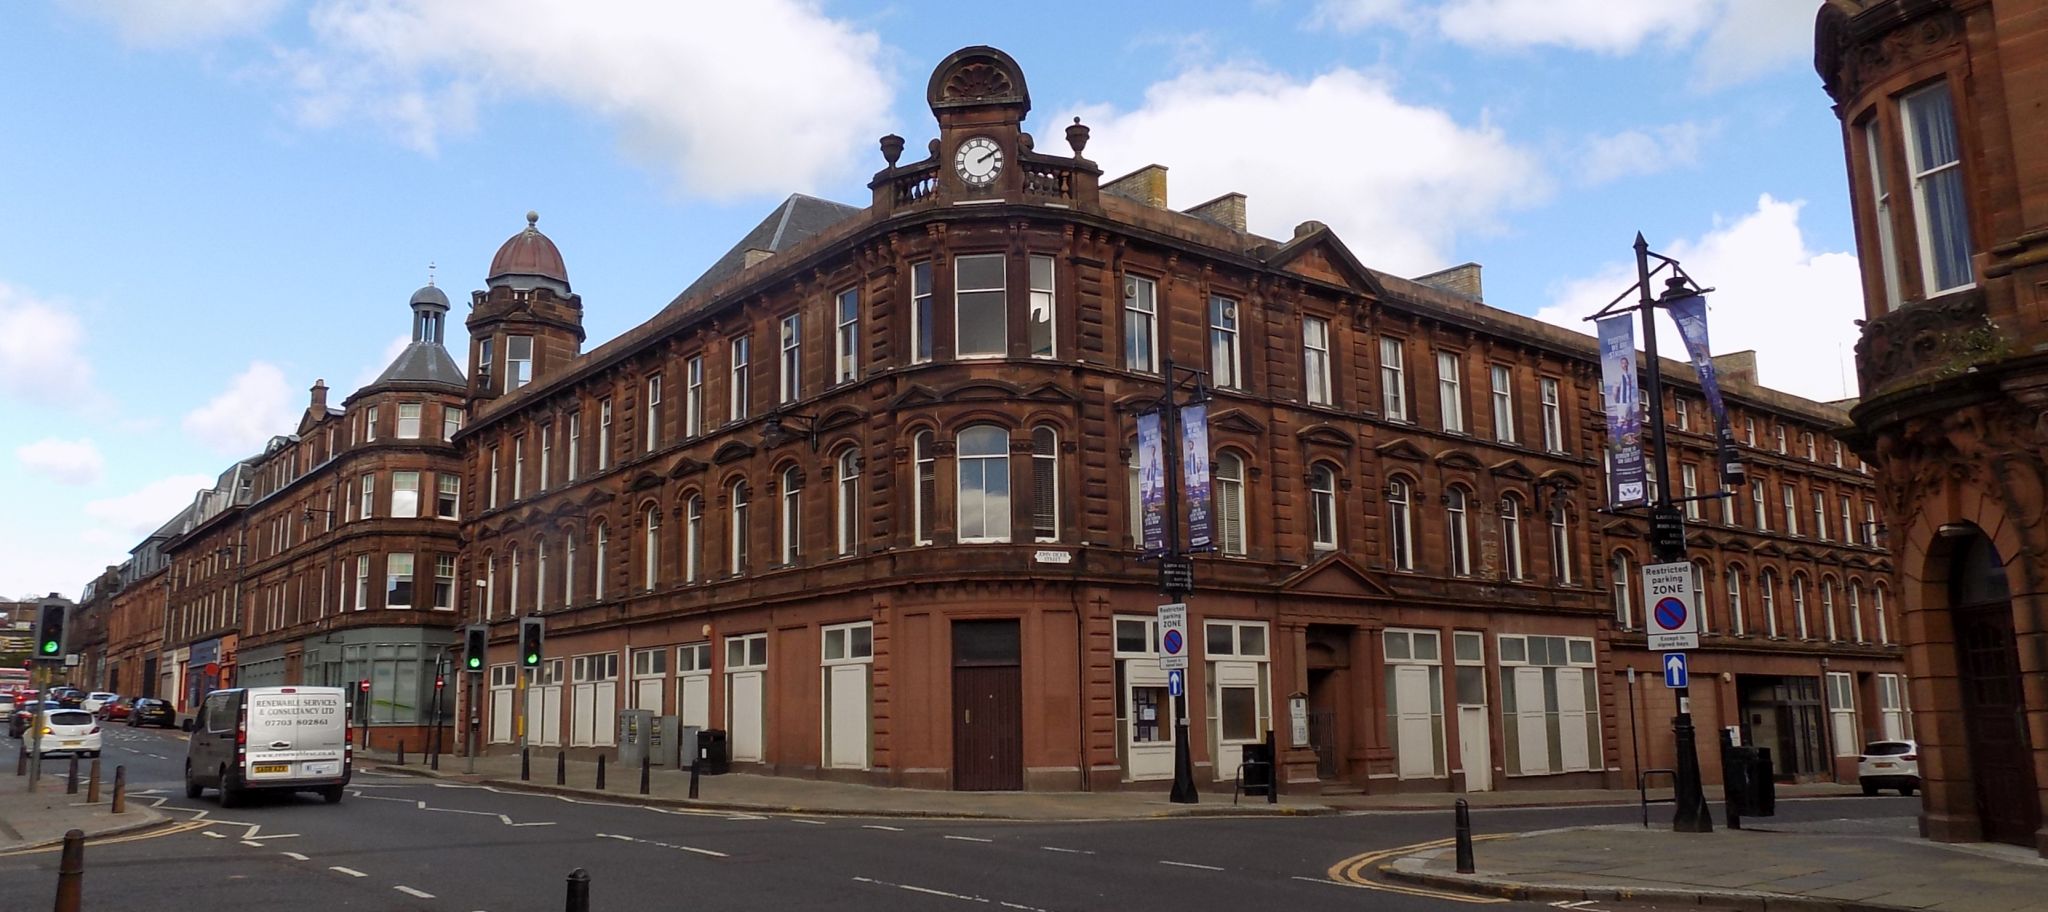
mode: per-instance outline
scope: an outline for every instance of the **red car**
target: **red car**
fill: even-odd
[[[134,710],[128,697],[118,697],[102,704],[97,715],[103,721],[126,721]]]

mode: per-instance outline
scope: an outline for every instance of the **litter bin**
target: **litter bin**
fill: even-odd
[[[1753,780],[1757,748],[1731,745],[1728,733],[1723,732],[1721,758],[1724,800],[1729,814],[1736,816],[1760,816],[1756,811],[1756,785]]]
[[[1273,750],[1266,743],[1243,744],[1239,774],[1239,789],[1244,795],[1266,795],[1273,788],[1274,764]]]
[[[705,729],[698,734],[698,748],[701,765],[700,772],[706,775],[715,775],[729,772],[730,760],[728,737],[726,730],[712,729]]]
[[[1750,802],[1747,814],[1751,816],[1775,816],[1775,775],[1770,749],[1762,747],[1746,748],[1753,753],[1749,770]]]

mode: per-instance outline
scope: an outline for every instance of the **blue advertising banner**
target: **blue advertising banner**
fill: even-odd
[[[1724,456],[1735,452],[1732,431],[1718,385],[1717,372],[1712,360],[1709,339],[1705,299],[1703,295],[1693,295],[1671,301],[1667,305],[1696,370],[1714,421],[1719,449]]]
[[[1160,413],[1146,412],[1137,416],[1139,496],[1142,513],[1142,552],[1148,556],[1164,555],[1166,549],[1165,508],[1165,468]]]
[[[1633,314],[1622,314],[1597,321],[1601,361],[1603,398],[1606,415],[1609,459],[1608,492],[1610,506],[1617,507],[1641,503],[1646,499],[1645,457],[1642,442],[1643,413],[1639,394]]]
[[[1182,460],[1184,492],[1189,528],[1189,552],[1200,552],[1214,550],[1211,513],[1211,486],[1208,429],[1205,403],[1195,403],[1182,408],[1180,412],[1182,438],[1180,451]]]

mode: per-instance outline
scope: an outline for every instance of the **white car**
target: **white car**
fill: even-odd
[[[1886,740],[1867,743],[1858,762],[1858,779],[1864,795],[1874,795],[1882,788],[1895,788],[1904,796],[1911,796],[1920,786],[1917,743],[1909,740]]]
[[[39,749],[44,756],[61,753],[92,757],[99,757],[102,747],[102,735],[99,722],[92,714],[79,709],[58,709],[47,712],[44,718],[44,726],[41,731]]]
[[[110,692],[90,692],[79,707],[87,712],[97,714],[106,703],[118,700],[120,695]]]

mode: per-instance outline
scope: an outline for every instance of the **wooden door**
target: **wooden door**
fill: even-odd
[[[1958,608],[1955,615],[1959,673],[1972,776],[1975,782],[1979,816],[1987,840],[2032,846],[2041,820],[2023,715],[2024,710],[2010,602]]]
[[[955,622],[953,632],[954,787],[958,790],[1019,790],[1023,789],[1021,654],[1018,621],[1011,620]]]

